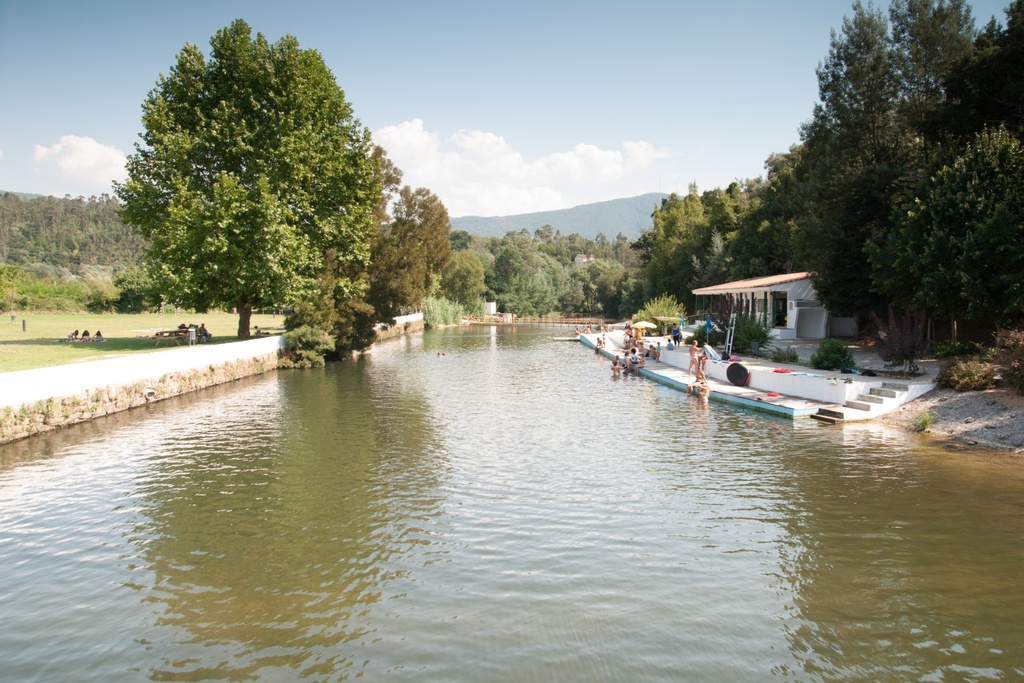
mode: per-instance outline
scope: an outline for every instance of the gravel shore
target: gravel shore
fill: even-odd
[[[1024,396],[1007,389],[997,389],[984,391],[957,392],[950,389],[936,389],[894,411],[879,418],[880,423],[913,431],[920,416],[926,412],[931,415],[931,423],[924,433],[941,438],[954,439],[968,445],[1007,451],[1024,455]]]

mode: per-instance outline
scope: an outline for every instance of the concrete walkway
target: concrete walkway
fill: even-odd
[[[206,368],[240,360],[247,360],[275,352],[284,346],[284,336],[270,336],[230,343],[188,346],[150,353],[120,356],[103,360],[12,372],[0,373],[0,407],[17,407],[50,398],[68,397],[111,386],[128,386],[141,382],[156,380],[169,373]]]
[[[926,373],[912,379],[893,379],[880,373],[876,376],[819,371],[805,366],[776,363],[766,359],[747,356],[737,359],[748,372],[749,381],[741,387],[730,381],[727,373],[731,360],[708,360],[705,368],[712,399],[733,403],[744,407],[789,417],[811,416],[828,422],[872,419],[896,409],[934,388],[935,362],[921,364]],[[668,352],[665,337],[649,337],[644,340],[649,344],[662,343],[661,361],[647,361],[641,375],[658,382],[688,392],[695,378],[687,373],[689,353],[685,346]],[[858,369],[884,370],[884,364],[873,350],[856,348],[852,350]],[[797,340],[777,344],[795,348],[802,362],[808,360],[818,348],[818,340]],[[623,331],[616,330],[604,334],[607,345],[601,352],[609,359],[622,352]],[[594,349],[599,333],[579,337],[583,345]]]

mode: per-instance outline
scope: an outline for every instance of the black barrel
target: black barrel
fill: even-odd
[[[747,368],[740,363],[734,362],[729,365],[727,369],[727,379],[733,384],[739,386],[746,386],[750,379],[750,374]]]

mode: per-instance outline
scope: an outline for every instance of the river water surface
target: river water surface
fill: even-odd
[[[825,426],[809,420],[783,420],[699,400],[640,378],[611,379],[608,362],[575,344],[551,342],[551,330],[517,332],[478,327],[389,341],[357,361],[246,380],[0,448],[0,681],[343,681],[915,681],[1018,680],[1024,677],[1024,462],[986,451],[961,452],[876,425]]]

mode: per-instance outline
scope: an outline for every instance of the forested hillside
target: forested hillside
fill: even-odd
[[[139,263],[145,246],[144,240],[123,224],[117,213],[119,202],[110,196],[83,198],[36,197],[25,199],[14,193],[2,193],[0,197],[0,263],[25,266],[39,264],[66,269],[72,273],[79,273],[82,266],[98,265],[103,266],[133,265]]]

